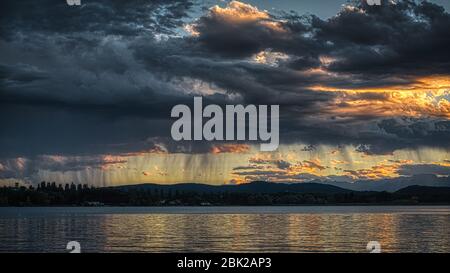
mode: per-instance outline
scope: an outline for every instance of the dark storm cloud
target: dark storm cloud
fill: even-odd
[[[0,123],[2,127],[0,134],[0,157],[32,156],[42,154],[67,154],[71,155],[78,154],[84,155],[89,154],[124,153],[141,151],[150,149],[154,147],[154,142],[151,138],[166,134],[168,129],[170,132],[169,122],[163,119],[151,118],[128,115],[119,115],[120,111],[133,111],[129,108],[120,109],[104,107],[79,109],[81,108],[73,107],[13,104],[7,106],[3,105],[0,111]]]
[[[182,18],[187,16],[187,12],[192,6],[192,2],[188,0],[154,0],[150,1],[140,0],[123,1],[119,0],[96,0],[82,1],[82,6],[68,6],[66,1],[53,0],[29,1],[2,1],[1,6],[2,14],[0,21],[0,30],[2,34],[8,36],[30,31],[50,33],[70,34],[78,32],[96,32],[100,34],[135,35],[139,33],[156,31],[165,33],[170,32],[176,27],[182,24]]]
[[[82,108],[87,105],[114,105],[127,108],[128,104],[139,102],[139,105],[152,105],[156,108],[166,98],[178,92],[180,88],[156,77],[144,69],[135,61],[129,48],[130,43],[140,35],[146,35],[151,40],[155,39],[154,35],[165,33],[162,29],[173,31],[181,22],[192,3],[184,0],[174,1],[167,0],[147,1],[99,1],[84,1],[81,7],[70,7],[63,1],[2,1],[4,6],[1,26],[5,28],[0,41],[1,58],[0,63],[0,78],[2,101],[6,100],[16,103],[37,101],[35,104],[78,105]],[[116,32],[115,28],[125,26],[129,32]]]
[[[402,119],[399,118],[395,119],[385,119],[378,123],[379,128],[394,138],[391,143],[380,143],[377,148],[372,147],[373,150],[369,149],[364,152],[375,153],[382,153],[381,154],[403,148],[416,148],[423,146],[439,148],[439,147],[448,148],[450,147],[450,121],[446,121],[429,119],[419,120],[421,119],[408,119],[404,118]]]
[[[245,60],[227,59],[216,58],[207,52],[199,51],[197,47],[191,48],[187,47],[193,42],[182,39],[171,39],[166,48],[162,48],[160,43],[143,39],[133,44],[136,59],[140,60],[145,65],[147,70],[163,75],[168,79],[175,77],[187,77],[201,80],[208,83],[212,83],[226,92],[230,95],[238,95],[243,102],[257,104],[267,104],[267,99],[271,98],[272,103],[285,104],[294,104],[299,107],[305,106],[305,108],[313,106],[317,102],[328,101],[336,95],[308,90],[301,88],[313,83],[320,78],[307,75],[299,75],[288,69],[280,67],[276,68],[258,65]],[[225,99],[220,100],[220,96],[210,98],[220,104],[229,101]]]
[[[310,36],[312,30],[309,17],[292,14],[285,14],[280,18],[263,11],[255,10],[255,8],[245,4],[232,1],[228,8],[222,9],[218,8],[212,9],[204,16],[195,21],[194,28],[199,34],[195,39],[199,46],[204,47],[208,52],[228,57],[241,58],[250,56],[263,50],[268,48],[297,56],[297,57],[289,66],[303,69],[310,67],[317,67],[319,63],[317,59],[319,53],[323,52],[330,48],[329,44]]]
[[[313,25],[317,32],[317,38],[333,41],[336,47],[331,54],[342,60],[331,65],[330,70],[335,71],[368,74],[398,74],[402,75],[415,74],[448,73],[450,68],[450,57],[448,50],[450,43],[448,32],[450,28],[450,15],[440,6],[428,2],[400,1],[395,5],[391,5],[386,2],[379,7],[369,6],[363,3],[361,11],[350,9],[343,10],[338,16],[326,21],[315,18]]]
[[[411,165],[413,164],[409,165],[402,165],[397,172],[398,174],[403,175],[409,176],[421,174],[433,174],[437,175],[450,176],[450,166],[447,166],[435,164],[417,164]]]
[[[279,169],[288,169],[291,165],[291,163],[287,161],[279,159],[267,159],[255,158],[251,158],[249,161],[249,163],[255,164],[259,164],[259,165],[263,164],[268,164],[276,166]]]
[[[195,29],[200,33],[197,38],[198,42],[208,50],[225,56],[248,57],[264,49],[271,48],[294,56],[289,67],[301,70],[319,66],[319,56],[323,54],[339,59],[328,67],[333,71],[354,73],[364,75],[378,75],[397,74],[403,76],[411,74],[448,73],[450,66],[450,55],[447,50],[450,46],[448,31],[450,27],[450,16],[443,7],[429,2],[417,2],[406,0],[392,4],[387,0],[380,6],[369,6],[363,1],[356,1],[355,5],[345,8],[334,17],[324,20],[314,15],[302,16],[290,14],[276,17],[271,16],[245,20],[226,20],[226,12],[211,11],[196,22]],[[245,8],[235,7],[234,12],[245,13]],[[275,27],[267,22],[276,22]]]
[[[13,86],[18,86],[32,83],[32,82],[44,79],[48,77],[45,72],[39,70],[38,68],[24,64],[8,65],[0,65],[0,87]]]
[[[2,1],[0,52],[0,118],[1,122],[0,139],[0,157],[33,156],[43,154],[88,154],[125,153],[151,149],[155,144],[147,139],[168,134],[170,109],[174,104],[191,101],[187,95],[183,95],[184,89],[150,73],[135,61],[129,48],[130,43],[140,35],[145,35],[151,40],[156,39],[154,35],[172,33],[181,22],[192,5],[190,1],[83,1],[82,7],[70,7],[63,1]]]
[[[61,172],[80,171],[88,169],[95,169],[108,168],[114,166],[118,166],[127,162],[126,159],[118,157],[116,158],[111,158],[99,156],[72,157],[54,156],[48,156],[44,155],[28,158],[20,158],[5,160],[0,160],[0,178],[4,179],[17,178],[24,178],[27,180],[32,179],[40,171]]]
[[[343,117],[328,113],[330,107],[348,107],[345,101],[336,105],[336,100],[343,97],[343,93],[312,91],[311,86],[321,84],[338,88],[384,86],[412,83],[414,74],[439,73],[449,74],[448,43],[449,15],[436,5],[406,1],[393,6],[386,4],[379,10],[364,5],[353,9],[348,8],[329,20],[323,20],[313,16],[258,14],[254,20],[228,21],[211,11],[194,22],[198,36],[180,36],[180,29],[189,11],[194,4],[189,1],[84,1],[82,7],[69,7],[62,1],[2,1],[0,52],[0,157],[32,156],[42,154],[93,154],[137,152],[154,148],[155,138],[167,146],[169,151],[209,152],[212,143],[173,143],[168,140],[171,122],[169,113],[172,106],[180,103],[191,104],[193,94],[204,94],[204,103],[232,103],[281,104],[281,142],[286,143],[305,142],[311,144],[355,144],[361,152],[386,154],[401,148],[424,146],[448,147],[449,126],[447,121],[433,120],[431,127],[422,127],[420,120],[403,123],[387,121],[370,112],[350,117]],[[255,54],[268,49],[288,55],[289,59],[270,65],[257,63],[252,59]],[[355,94],[352,99],[383,101],[385,95],[375,93]],[[346,73],[335,76],[307,73],[312,67]],[[194,91],[197,81],[211,85],[214,92],[208,93],[201,87]],[[325,66],[320,58],[323,54],[337,59]]]
[[[195,23],[194,30],[200,33],[197,39],[199,43],[213,52],[217,52],[232,57],[246,57],[258,52],[268,47],[272,44],[285,37],[287,38],[286,33],[280,31],[272,24],[278,24],[263,12],[257,10],[249,5],[237,2],[230,2],[230,13],[226,9],[214,8],[209,11],[207,16],[202,17]]]
[[[224,20],[219,12],[211,12],[196,22],[197,37],[192,38],[193,48],[204,47],[203,56],[213,55],[207,60],[200,58],[193,59],[177,58],[178,65],[172,69],[181,75],[188,75],[210,81],[227,90],[240,94],[248,103],[259,103],[267,97],[274,103],[279,103],[285,116],[281,124],[284,135],[282,139],[285,143],[300,140],[317,144],[325,143],[334,144],[349,143],[359,146],[359,151],[371,154],[388,154],[397,149],[423,146],[448,147],[448,128],[444,125],[448,122],[439,120],[412,121],[404,127],[416,128],[425,122],[440,125],[440,129],[428,127],[429,131],[413,130],[408,136],[384,127],[390,120],[385,121],[376,114],[369,112],[346,118],[321,118],[324,106],[340,95],[308,91],[308,86],[319,83],[340,88],[388,87],[394,85],[410,84],[415,82],[414,75],[431,75],[435,73],[449,74],[449,54],[442,49],[448,48],[449,15],[439,6],[425,2],[418,4],[411,1],[404,1],[394,5],[384,3],[381,8],[371,7],[364,4],[345,9],[336,16],[325,21],[313,16],[285,16],[289,21],[275,21],[272,17],[246,21]],[[280,67],[271,68],[245,64],[233,58],[249,58],[259,51],[267,48],[289,54],[293,60]],[[327,76],[308,75],[302,76],[291,69],[303,70],[318,66],[321,53],[336,58],[326,69],[347,73],[345,77],[331,78]],[[352,99],[381,101],[388,99],[387,94],[377,93],[354,94]],[[276,22],[281,31],[271,28],[266,22]],[[222,56],[226,62],[213,58],[215,53]],[[232,46],[234,43],[246,45],[241,48]],[[352,107],[344,102],[341,107]],[[437,49],[431,53],[430,48]],[[235,31],[238,25],[240,32]]]

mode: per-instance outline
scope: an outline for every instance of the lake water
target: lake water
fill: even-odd
[[[82,252],[367,252],[366,246],[369,241],[379,241],[382,252],[450,252],[450,206],[410,206],[406,207],[364,206],[304,206],[300,207],[101,207],[19,208],[0,208],[0,252],[68,252],[65,247],[70,240],[80,242]]]

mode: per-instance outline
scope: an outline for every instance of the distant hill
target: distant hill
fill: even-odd
[[[134,190],[138,189],[149,190],[161,190],[168,191],[166,190],[189,192],[194,192],[213,193],[217,192],[252,193],[279,193],[283,192],[304,193],[334,194],[341,193],[348,193],[353,191],[351,190],[341,188],[337,186],[318,183],[277,183],[257,181],[249,183],[236,185],[212,185],[193,183],[187,183],[167,185],[155,184],[144,184],[120,186],[114,188],[125,190]]]
[[[416,186],[409,186],[405,188],[399,190],[395,192],[396,194],[411,195],[446,195],[450,196],[450,187],[438,187],[420,186],[414,185]]]
[[[393,190],[402,185],[407,185],[416,181],[414,180],[407,180],[399,181],[397,178],[395,183],[393,180],[374,182],[355,182],[362,186],[360,191],[347,189],[333,185],[318,183],[278,183],[257,181],[245,184],[233,185],[213,185],[194,183],[187,183],[166,185],[158,184],[143,184],[112,187],[124,192],[144,190],[161,194],[161,192],[174,194],[179,193],[189,193],[203,200],[202,194],[239,193],[244,194],[246,201],[233,201],[229,204],[239,204],[241,205],[249,200],[253,200],[251,196],[259,194],[268,194],[274,196],[285,196],[284,199],[273,198],[272,201],[263,200],[264,204],[298,204],[307,203],[316,204],[322,202],[320,198],[325,198],[326,202],[341,204],[349,203],[386,204],[390,203],[395,204],[419,204],[424,203],[446,204],[450,202],[450,187],[437,187],[413,185],[405,187],[401,189]],[[308,194],[314,196],[314,200],[302,198],[292,200],[288,198],[289,194]],[[368,183],[376,184],[379,187],[368,186]],[[390,189],[390,193],[380,189],[386,189]],[[368,191],[367,188],[376,190]]]
[[[438,177],[434,175],[417,175],[412,177],[402,177],[389,179],[373,180],[362,180],[351,183],[350,182],[328,181],[327,182],[316,180],[312,182],[294,183],[278,183],[258,181],[244,184],[232,185],[213,185],[197,183],[190,183],[168,184],[170,185],[148,183],[144,184],[118,186],[114,187],[125,191],[138,189],[153,190],[192,192],[209,193],[225,192],[248,193],[279,193],[283,192],[304,193],[310,193],[331,194],[357,192],[380,192],[385,191],[394,193],[398,192],[402,193],[402,190],[430,191],[432,189],[435,191],[445,190],[450,188],[450,178],[446,177]]]
[[[328,185],[333,185],[342,188],[357,191],[383,191],[394,192],[407,187],[417,185],[417,186],[440,187],[450,187],[450,177],[438,177],[432,174],[423,174],[419,175],[415,175],[411,177],[403,177],[387,179],[373,180],[360,180],[353,182],[324,181],[314,181]]]
[[[415,200],[420,203],[435,203],[448,204],[450,201],[450,187],[439,187],[419,186],[410,186],[399,190],[394,193],[397,199],[404,199]]]

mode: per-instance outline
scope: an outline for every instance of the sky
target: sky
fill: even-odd
[[[0,184],[34,184],[43,180],[61,183],[86,183],[97,186],[149,183],[166,184],[188,182],[215,184],[234,184],[261,180],[273,182],[342,181],[379,180],[427,174],[448,177],[450,173],[450,34],[449,1],[383,1],[382,6],[368,6],[365,1],[294,0],[208,1],[180,0],[134,1],[102,0],[82,1],[82,6],[69,6],[63,1],[7,1],[0,3]],[[247,141],[174,141],[170,135],[172,107],[178,104],[192,105],[194,96],[202,96],[205,104],[280,105],[280,147],[274,152],[260,152],[258,143]]]

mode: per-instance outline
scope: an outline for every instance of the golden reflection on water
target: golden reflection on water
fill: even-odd
[[[128,251],[175,252],[191,251],[200,252],[366,252],[366,244],[370,241],[380,241],[383,252],[415,251],[438,252],[448,252],[450,248],[449,215],[425,215],[391,214],[373,213],[375,214],[167,214],[145,215],[109,215],[104,218],[105,236],[106,240],[103,251]]]
[[[82,252],[367,252],[366,246],[369,241],[380,241],[382,252],[450,252],[450,207],[444,207],[293,207],[231,208],[61,208],[0,208],[0,252],[68,252],[65,248],[67,242],[75,240],[81,243]]]

